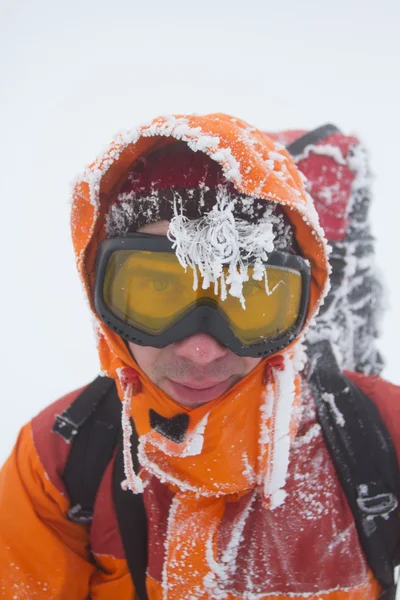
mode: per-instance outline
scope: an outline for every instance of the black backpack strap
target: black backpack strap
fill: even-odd
[[[81,524],[91,524],[95,500],[103,475],[117,448],[113,477],[113,487],[114,503],[121,537],[128,565],[139,600],[147,600],[145,583],[147,564],[147,518],[142,495],[134,495],[130,490],[123,491],[120,483],[125,479],[122,447],[121,404],[113,378],[98,377],[90,384],[61,415],[57,415],[52,432],[59,434],[71,444],[71,448],[64,471],[63,478],[71,506],[67,513],[68,519]],[[135,469],[138,472],[137,454],[138,438],[132,422],[132,452]]]
[[[90,384],[62,414],[57,416],[54,426],[53,431],[63,436],[68,442],[72,441],[71,448],[64,470],[63,477],[64,482],[71,506],[66,516],[72,521],[84,524],[92,522],[94,504],[97,492],[105,470],[113,455],[116,446],[118,433],[121,426],[121,405],[113,378],[98,377]]]
[[[56,416],[52,431],[58,434],[70,443],[83,425],[97,406],[102,401],[109,391],[114,383],[113,379],[105,377],[98,376],[94,381],[90,383],[68,408],[64,410],[61,414]]]
[[[400,496],[400,474],[395,451],[388,432],[374,403],[356,386],[340,372],[329,342],[321,341],[312,353],[316,359],[309,375],[309,381],[314,394],[319,421],[322,427],[324,438],[354,517],[360,541],[368,563],[376,578],[384,588],[380,598],[387,600],[395,598],[394,568],[399,559],[400,537],[400,518],[398,509]]]
[[[293,156],[301,154],[306,147],[312,144],[316,144],[326,138],[336,133],[340,133],[340,130],[335,126],[331,124],[326,124],[315,129],[309,132],[298,138],[290,144],[286,146],[287,151]]]
[[[119,437],[117,454],[114,466],[113,481],[113,489],[114,501],[120,533],[128,565],[135,588],[136,593],[140,600],[147,600],[148,598],[145,584],[148,558],[147,547],[148,540],[147,531],[147,517],[142,494],[134,494],[128,489],[122,489],[121,484],[126,478],[124,470],[122,430]],[[131,447],[135,472],[138,473],[139,468],[137,457],[138,437],[133,422],[131,421],[132,428]]]

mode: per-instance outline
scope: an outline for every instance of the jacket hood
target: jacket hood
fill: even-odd
[[[106,214],[137,159],[165,145],[184,141],[193,151],[206,153],[221,166],[225,176],[239,192],[256,198],[274,201],[282,206],[295,231],[296,240],[304,257],[310,262],[312,275],[309,306],[304,331],[318,310],[328,286],[328,265],[325,239],[312,201],[304,187],[302,177],[283,146],[273,141],[262,132],[235,118],[220,113],[206,116],[178,116],[156,118],[151,123],[118,135],[103,155],[90,165],[75,187],[72,211],[72,232],[78,267],[96,323],[100,361],[103,373],[115,379],[123,405],[124,459],[128,487],[135,493],[140,492],[153,475],[181,494],[218,497],[240,493],[259,485],[267,505],[273,507],[283,502],[291,442],[296,432],[301,390],[299,372],[303,362],[300,336],[278,355],[270,356],[221,396],[202,406],[191,408],[182,407],[163,392],[136,365],[124,341],[96,317],[92,299],[97,246],[105,237]],[[183,417],[188,424],[182,442],[176,443],[160,428],[153,425],[151,416],[155,411],[165,423]],[[131,417],[139,436],[138,459],[142,469],[138,476],[134,471],[130,447]]]
[[[316,313],[327,289],[328,269],[326,242],[311,198],[304,188],[303,177],[282,145],[272,140],[265,134],[241,120],[222,114],[212,114],[204,116],[183,116],[159,117],[150,122],[135,129],[118,134],[104,153],[95,160],[78,180],[74,188],[71,221],[72,235],[78,270],[95,319],[98,336],[98,347],[102,371],[109,376],[118,380],[117,371],[126,366],[137,368],[123,341],[97,318],[93,303],[94,276],[96,256],[98,245],[105,237],[105,222],[110,204],[114,201],[132,166],[138,158],[166,145],[179,141],[185,141],[192,150],[206,153],[221,166],[227,180],[231,181],[238,191],[247,195],[274,201],[283,206],[295,230],[296,238],[304,257],[311,263],[312,277],[309,308],[305,328]]]

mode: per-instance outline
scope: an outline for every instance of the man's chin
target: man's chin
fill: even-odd
[[[196,407],[202,405],[211,401],[225,393],[233,384],[238,378],[231,377],[221,382],[213,383],[215,382],[193,383],[185,383],[185,384],[166,378],[164,382],[163,389],[173,400],[186,407]]]

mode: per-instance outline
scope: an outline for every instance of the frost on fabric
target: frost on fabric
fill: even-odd
[[[178,507],[180,501],[178,496],[174,496],[176,497],[172,500],[171,506],[169,512],[167,524],[167,532],[165,546],[165,552],[163,569],[162,574],[162,578],[163,600],[167,600],[168,596],[168,590],[169,586],[168,577],[168,562],[167,558],[169,553],[169,541],[172,537],[172,531],[175,525],[175,517]]]
[[[130,384],[125,388],[122,412],[123,448],[124,464],[126,479],[121,485],[124,490],[129,489],[136,494],[143,493],[146,484],[135,472],[133,464],[131,440],[132,435],[131,414],[132,388]],[[140,465],[147,469],[149,473],[156,475],[161,482],[169,481],[183,490],[188,491],[199,491],[194,487],[187,483],[181,481],[169,473],[163,471],[161,467],[151,459],[151,447],[155,446],[165,454],[170,454],[167,448],[168,442],[163,436],[159,435],[156,443],[154,431],[139,437],[138,458]],[[201,453],[204,440],[204,434],[209,416],[208,412],[198,424],[183,446],[179,446],[176,455],[181,457],[194,456]],[[146,451],[149,444],[150,452]]]
[[[243,143],[250,147],[258,156],[260,163],[264,163],[275,177],[282,180],[291,190],[297,197],[297,207],[304,221],[312,229],[312,234],[321,246],[326,250],[326,241],[325,234],[319,223],[319,217],[311,197],[305,190],[301,191],[293,187],[290,175],[287,168],[287,164],[288,156],[280,151],[286,148],[276,140],[274,143],[274,150],[268,152],[268,159],[266,160],[262,153],[258,151],[257,145],[260,141],[253,136],[254,128],[250,126],[241,129],[240,137]],[[255,197],[263,195],[263,189],[269,175],[261,181],[254,193]],[[281,199],[270,194],[269,198],[279,203]],[[307,181],[303,174],[299,172],[303,184]]]
[[[383,288],[374,260],[375,250],[375,241],[371,233],[368,216],[371,199],[371,179],[368,166],[368,157],[363,145],[355,145],[350,150],[346,158],[337,156],[333,151],[328,150],[328,154],[342,164],[343,160],[355,175],[348,204],[346,217],[349,223],[345,238],[341,241],[331,241],[330,263],[332,267],[331,288],[318,315],[306,333],[311,355],[313,344],[324,339],[330,340],[340,367],[369,374],[379,374],[384,366],[375,342],[380,332],[380,318],[384,309]],[[329,197],[329,189],[325,192]]]
[[[345,427],[345,420],[342,413],[339,410],[336,404],[334,394],[325,392],[321,394],[322,401],[329,405],[331,413],[333,414],[336,423],[341,427]]]
[[[285,485],[289,464],[290,442],[290,424],[292,413],[292,407],[295,396],[294,377],[295,375],[291,361],[285,359],[285,369],[278,372],[276,376],[279,398],[276,409],[275,416],[274,441],[273,448],[273,462],[272,469],[269,480],[266,485],[264,490],[266,495],[271,495],[271,509],[275,508],[280,505],[284,501],[286,494],[283,489]]]
[[[328,516],[333,519],[338,516],[337,503],[334,498],[336,482],[332,480],[327,469],[330,465],[325,463],[322,454],[316,450],[320,445],[324,447],[322,429],[317,420],[315,402],[308,386],[303,386],[302,399],[303,405],[302,420],[299,432],[292,444],[291,457],[292,470],[290,475],[295,483],[293,491],[293,501],[298,502],[302,509],[302,517],[307,521],[318,521],[324,516]]]
[[[278,507],[285,501],[286,493],[284,489],[288,470],[291,445],[290,428],[293,416],[293,404],[295,397],[295,380],[296,372],[294,366],[296,362],[292,352],[285,352],[284,370],[274,369],[274,375],[275,385],[268,383],[264,392],[260,409],[259,460],[260,464],[264,463],[263,458],[268,450],[268,464],[266,473],[260,473],[258,482],[262,487],[264,497],[269,498],[271,509]],[[297,366],[303,363],[297,355]]]
[[[258,496],[259,490],[250,492],[247,500],[231,521],[226,520],[219,535],[222,542],[217,553],[213,547],[211,530],[205,550],[209,572],[204,579],[204,585],[211,598],[226,598],[232,596],[255,600],[260,600],[268,596],[325,597],[336,589],[344,590],[361,585],[367,580],[367,567],[361,549],[357,544],[357,535],[354,522],[345,520],[340,510],[342,493],[328,450],[324,444],[321,427],[316,422],[316,408],[309,389],[305,384],[302,395],[302,420],[292,451],[287,484],[289,495],[284,504],[271,511],[265,505]],[[304,552],[303,533],[308,540],[312,539],[312,562],[306,576],[299,565],[297,573],[292,558],[296,552]],[[327,573],[341,571],[350,557],[352,558],[352,576],[347,573],[332,586],[332,577]],[[301,583],[303,592],[297,592]],[[188,589],[187,599],[192,598]],[[315,532],[311,537],[309,531]],[[365,597],[369,597],[367,589]]]
[[[226,300],[227,293],[239,299],[244,310],[246,307],[242,284],[249,280],[248,263],[254,265],[252,279],[260,281],[264,278],[266,292],[269,296],[275,290],[269,288],[265,264],[269,255],[274,249],[274,225],[282,221],[282,216],[274,214],[272,208],[267,205],[263,218],[254,224],[235,218],[233,212],[235,204],[224,186],[218,186],[215,203],[211,211],[199,219],[191,220],[184,216],[176,206],[175,213],[169,225],[168,236],[172,242],[178,259],[184,270],[189,267],[193,270],[194,278],[193,289],[198,290],[198,271],[202,279],[202,288],[207,289],[213,284],[215,294],[219,294],[222,301]]]
[[[239,136],[242,142],[252,150],[257,156],[260,163],[264,163],[275,177],[290,185],[290,181],[291,177],[287,168],[288,155],[280,152],[285,147],[275,141],[274,143],[275,150],[267,151],[267,158],[265,158],[264,150],[260,148],[260,142],[256,128],[249,125],[245,125],[240,128],[240,134]],[[261,181],[255,192],[255,195],[262,193],[262,189],[268,176],[265,179]]]
[[[360,144],[352,148],[347,158],[347,165],[355,174],[355,178],[353,182],[352,189],[353,194],[357,191],[366,189],[371,183],[371,176],[368,163],[368,154],[365,147]]]
[[[295,345],[292,350],[292,362],[295,373],[300,373],[304,368],[306,364],[308,359],[306,347],[304,340],[304,335],[302,334]]]
[[[99,198],[101,180],[107,171],[120,156],[122,151],[129,145],[134,144],[142,137],[169,137],[186,142],[193,151],[201,151],[206,153],[214,160],[220,162],[226,179],[240,183],[241,179],[240,164],[234,157],[230,148],[221,147],[221,139],[217,136],[204,134],[200,127],[190,127],[187,117],[179,117],[169,116],[121,133],[117,134],[109,146],[84,172],[78,179],[78,183],[85,182],[89,185],[90,193],[90,202],[97,207]]]
[[[250,465],[247,453],[243,452],[242,459],[243,469],[242,473],[246,478],[251,485],[254,485],[256,482],[256,476],[254,468]]]
[[[0,597],[7,598],[11,600],[51,600],[58,595],[59,590],[55,588],[53,584],[48,583],[47,581],[34,579],[33,577],[26,574],[20,566],[14,562],[10,562],[7,569],[5,565],[1,565],[2,568],[0,576]]]
[[[143,197],[138,204],[136,194],[133,192],[119,194],[117,203],[111,205],[109,212],[106,217],[106,233],[107,237],[124,236],[132,224],[138,222],[139,215],[146,223],[150,223],[159,220],[159,197],[156,190]]]
[[[199,423],[192,433],[189,437],[185,445],[183,453],[181,455],[182,457],[199,455],[202,451],[204,440],[204,435],[209,416],[208,412]]]
[[[224,550],[219,558],[214,557],[213,548],[213,539],[214,531],[208,538],[206,550],[206,558],[210,571],[205,577],[203,582],[205,590],[210,593],[212,598],[218,598],[222,599],[226,598],[227,593],[224,587],[232,578],[236,570],[236,564],[239,551],[241,544],[244,540],[244,529],[250,512],[252,508],[257,495],[256,489],[254,490],[247,501],[247,505],[244,509],[235,519],[232,525],[229,539]]]
[[[293,448],[300,448],[305,445],[306,446],[315,438],[321,436],[322,429],[318,422],[307,431],[307,435],[299,436],[294,440],[293,444]]]
[[[162,435],[154,431],[148,433],[139,437],[138,458],[140,464],[149,473],[156,476],[163,483],[168,483],[173,485],[183,492],[191,492],[203,496],[213,496],[217,497],[222,496],[230,491],[228,483],[226,488],[223,484],[216,482],[215,488],[210,490],[199,485],[192,484],[189,480],[180,478],[178,474],[171,471],[168,460],[164,463],[157,453],[160,452],[166,456],[184,458],[201,454],[203,448],[204,436],[210,414],[208,412],[200,421],[191,433],[182,443],[174,445]]]
[[[152,457],[152,451],[154,447],[166,454],[168,454],[166,444],[159,440],[159,444],[155,444],[153,440],[149,441],[149,434],[146,434],[140,437],[138,449],[138,459],[143,468],[158,479],[162,483],[167,483],[171,484],[181,491],[184,492],[192,492],[198,494],[213,496],[219,495],[211,492],[208,492],[191,484],[187,480],[183,480],[171,473],[168,465],[159,464]],[[221,490],[220,495],[224,495],[224,490]]]
[[[311,153],[332,157],[337,163],[342,164],[346,164],[346,160],[343,155],[341,151],[338,147],[331,144],[324,144],[316,145],[310,144],[304,149],[302,153],[293,157],[294,161],[297,163],[304,159],[308,158]]]
[[[121,485],[123,489],[129,488],[134,494],[143,493],[144,487],[142,479],[135,473],[132,456],[132,447],[131,442],[132,436],[131,413],[132,385],[127,385],[124,391],[124,396],[121,416],[121,420],[123,435],[123,446],[124,468],[126,479]],[[121,379],[121,369],[118,374]]]
[[[199,126],[195,127],[190,126],[187,118],[181,117],[170,116],[159,121],[154,122],[148,126],[140,127],[138,137],[155,137],[157,136],[170,137],[186,142],[191,149],[196,152],[201,151],[207,153],[212,159],[223,163],[223,169],[225,176],[228,180],[233,180],[240,182],[241,178],[240,171],[240,164],[233,156],[230,148],[220,148],[220,137],[202,133],[203,132]]]

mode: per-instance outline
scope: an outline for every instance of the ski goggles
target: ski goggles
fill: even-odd
[[[198,290],[193,289],[193,271],[190,267],[185,271],[177,259],[170,240],[163,236],[136,233],[101,241],[97,257],[95,279],[94,302],[97,313],[105,324],[125,340],[141,345],[161,348],[199,332],[208,333],[239,356],[264,357],[285,348],[300,332],[304,323],[308,307],[310,280],[310,264],[300,257],[287,252],[273,251],[265,264],[268,286],[267,290],[265,280],[257,281],[252,278],[253,266],[248,264],[249,280],[243,283],[243,293],[246,308],[243,308],[239,299],[228,294],[224,301],[214,291],[213,285],[208,289],[201,289],[201,275]]]

